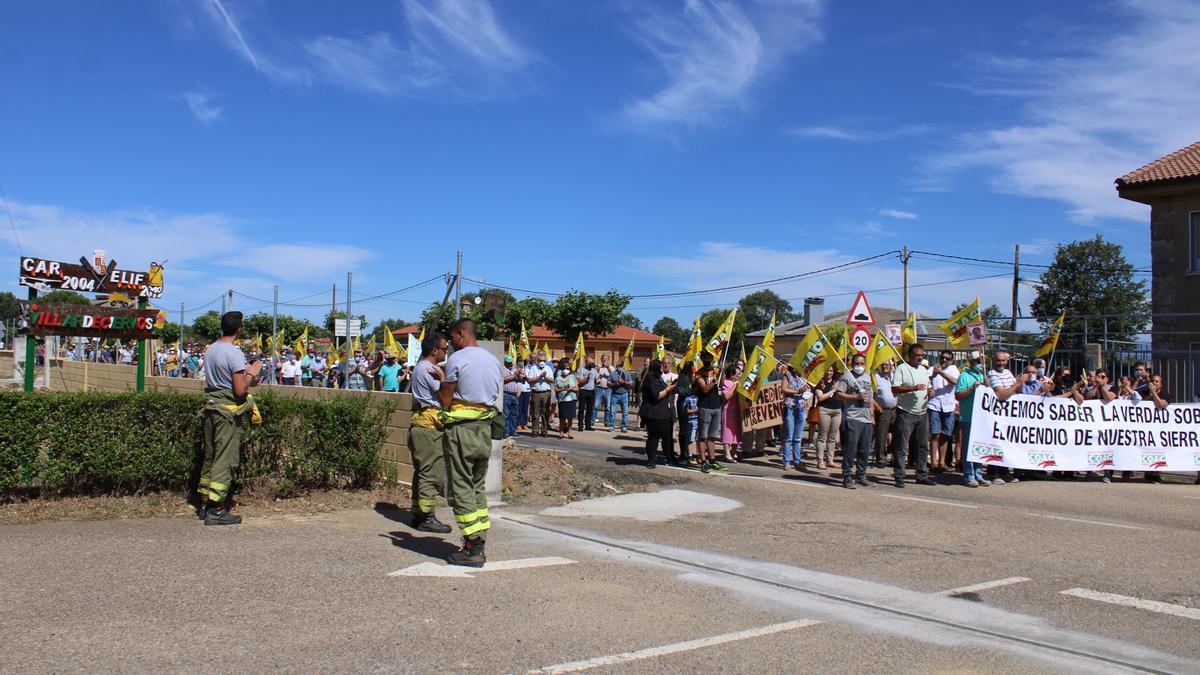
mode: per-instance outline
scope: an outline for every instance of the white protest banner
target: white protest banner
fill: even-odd
[[[1136,403],[1120,399],[1109,402],[1085,401],[1080,404],[1071,399],[1028,395],[1015,395],[1002,402],[990,388],[979,387],[975,396],[967,454],[968,461],[1025,469],[1079,471],[1122,470],[1145,471],[1200,471],[1200,404],[1173,404],[1161,410],[1151,402]]]
[[[406,363],[410,368],[415,366],[421,357],[421,342],[417,340],[416,336],[409,334],[407,338],[408,345]]]

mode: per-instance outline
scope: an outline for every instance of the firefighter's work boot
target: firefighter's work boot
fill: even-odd
[[[227,509],[220,507],[214,507],[210,506],[206,514],[204,522],[205,526],[232,525],[236,525],[242,522],[241,516],[230,514]]]
[[[452,530],[450,525],[444,523],[437,518],[435,514],[431,513],[426,515],[418,515],[414,524],[415,529],[425,532],[444,534],[449,534]]]
[[[476,568],[483,567],[486,561],[485,550],[485,546],[482,540],[465,538],[461,549],[452,553],[448,557],[448,564],[461,566],[476,567]]]

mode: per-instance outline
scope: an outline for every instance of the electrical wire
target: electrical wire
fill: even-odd
[[[352,303],[360,303],[369,302],[390,297],[397,294],[418,289],[444,278],[444,274],[440,274],[424,281],[396,290],[372,296],[365,296],[361,298],[353,298]],[[234,294],[250,300],[258,301],[264,305],[248,308],[247,311],[273,306],[275,301],[260,298],[235,290]],[[330,303],[300,303],[292,301],[280,301],[278,306],[293,307],[327,307]],[[298,300],[307,299],[325,293],[325,290],[320,292],[293,299]],[[397,301],[413,302],[419,304],[425,304],[417,301],[396,298]]]

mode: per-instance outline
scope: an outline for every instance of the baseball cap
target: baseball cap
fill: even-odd
[[[504,360],[505,363],[512,363],[514,359],[511,355],[505,355]]]

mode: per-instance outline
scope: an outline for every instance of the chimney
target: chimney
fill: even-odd
[[[809,297],[804,299],[804,318],[806,327],[822,323],[824,320],[824,299],[816,297]]]

